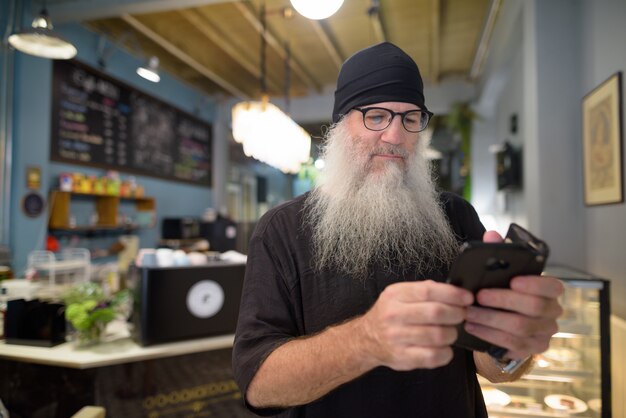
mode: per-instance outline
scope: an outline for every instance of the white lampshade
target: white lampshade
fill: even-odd
[[[50,18],[44,8],[37,17],[33,21],[32,28],[11,35],[8,39],[9,44],[14,48],[25,53],[36,56],[51,59],[72,59],[77,53],[76,47],[53,31],[53,27]]]
[[[344,0],[291,0],[292,5],[296,11],[305,17],[315,20],[323,19],[327,18],[337,12],[342,5]]]
[[[148,61],[148,63],[142,67],[138,67],[136,71],[138,75],[150,81],[157,83],[160,81],[160,76],[158,72],[159,60],[157,56],[152,56]]]
[[[233,136],[236,141],[243,144],[243,149],[245,154],[274,167],[286,173],[294,174],[299,172],[301,164],[308,161],[310,155],[311,139],[309,134],[276,106],[264,100],[265,101],[241,102],[234,106],[232,110],[232,124]]]

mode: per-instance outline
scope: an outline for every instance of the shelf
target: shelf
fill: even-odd
[[[135,225],[124,226],[120,225],[93,225],[91,226],[62,227],[50,227],[49,230],[55,232],[80,233],[84,233],[106,231],[132,231],[137,230],[142,228],[141,226]]]
[[[496,408],[489,408],[490,416],[491,416],[506,417],[538,417],[561,418],[573,416],[576,416],[576,418],[590,418],[590,415],[572,414],[567,414],[569,413],[559,411],[551,412],[543,410],[533,410],[517,408],[500,407]]]
[[[131,225],[130,227],[117,224],[118,210],[121,200],[134,202],[137,213],[142,213],[153,214],[156,209],[155,199],[151,197],[112,196],[59,191],[52,191],[50,194],[49,203],[50,209],[48,229],[54,231],[88,232],[109,231],[120,230],[120,231],[137,229],[138,226]],[[98,223],[94,225],[82,225],[74,227],[70,226],[70,207],[73,199],[88,199],[94,201],[95,211],[98,216]]]
[[[500,383],[501,387],[536,388],[542,387],[540,382],[545,382],[546,384],[563,383],[570,383],[581,380],[588,382],[594,377],[592,372],[583,370],[557,370],[553,369],[549,370],[540,370],[534,369],[520,379],[515,381]],[[486,379],[482,377],[478,377],[481,385],[490,385],[491,383]]]
[[[61,272],[70,271],[78,269],[85,268],[89,264],[84,260],[61,260],[48,263],[40,263],[36,265],[37,269],[46,271],[53,270],[56,272]]]
[[[560,369],[554,368],[538,369],[534,368],[523,378],[531,379],[538,380],[552,381],[551,378],[587,379],[592,378],[594,374],[590,370]]]
[[[592,335],[592,325],[580,323],[568,320],[559,320],[558,323],[559,331],[552,338],[565,338],[588,337],[594,336],[599,337],[598,335]]]

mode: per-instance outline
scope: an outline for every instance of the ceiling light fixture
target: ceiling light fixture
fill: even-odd
[[[261,35],[261,83],[262,99],[258,101],[246,101],[236,104],[232,110],[232,133],[235,140],[243,145],[243,149],[245,154],[274,167],[285,173],[294,174],[299,172],[301,164],[308,161],[310,155],[311,139],[309,134],[286,114],[273,104],[269,102],[266,85],[265,74],[265,52],[266,46],[265,33],[266,29],[265,20],[265,9],[263,4],[261,10],[261,20],[263,28]],[[286,64],[286,91],[288,92],[289,77],[288,66]],[[287,94],[286,103],[289,103]]]
[[[338,11],[345,0],[317,0],[313,1],[309,0],[291,0],[291,3],[296,11],[305,17],[314,20],[318,20],[328,18]]]
[[[157,83],[160,81],[160,78],[158,70],[159,66],[159,59],[155,56],[151,56],[145,66],[138,67],[136,71],[138,75],[152,82]]]
[[[9,36],[8,41],[12,47],[24,53],[39,57],[51,59],[71,59],[77,54],[77,50],[75,46],[54,32],[52,24],[45,6],[40,13],[32,22],[32,28],[15,33]]]
[[[294,174],[299,172],[301,164],[308,161],[310,153],[310,135],[287,115],[268,100],[266,95],[262,101],[256,101],[240,102],[232,108],[232,131],[234,139],[243,145],[243,149],[245,154],[274,167],[285,173]]]

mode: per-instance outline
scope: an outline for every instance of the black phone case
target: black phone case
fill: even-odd
[[[516,276],[523,275],[539,275],[543,270],[547,256],[522,243],[486,243],[477,241],[464,244],[459,255],[453,264],[449,276],[448,283],[462,287],[475,293],[484,288],[509,288],[511,279]],[[503,349],[467,333],[461,323],[458,327],[458,337],[454,345],[476,351],[487,351],[491,353],[502,353]]]

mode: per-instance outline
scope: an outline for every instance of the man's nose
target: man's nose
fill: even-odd
[[[400,144],[406,141],[406,132],[402,123],[402,119],[401,115],[394,115],[394,116],[389,126],[382,131],[381,138],[382,141],[392,144]]]

